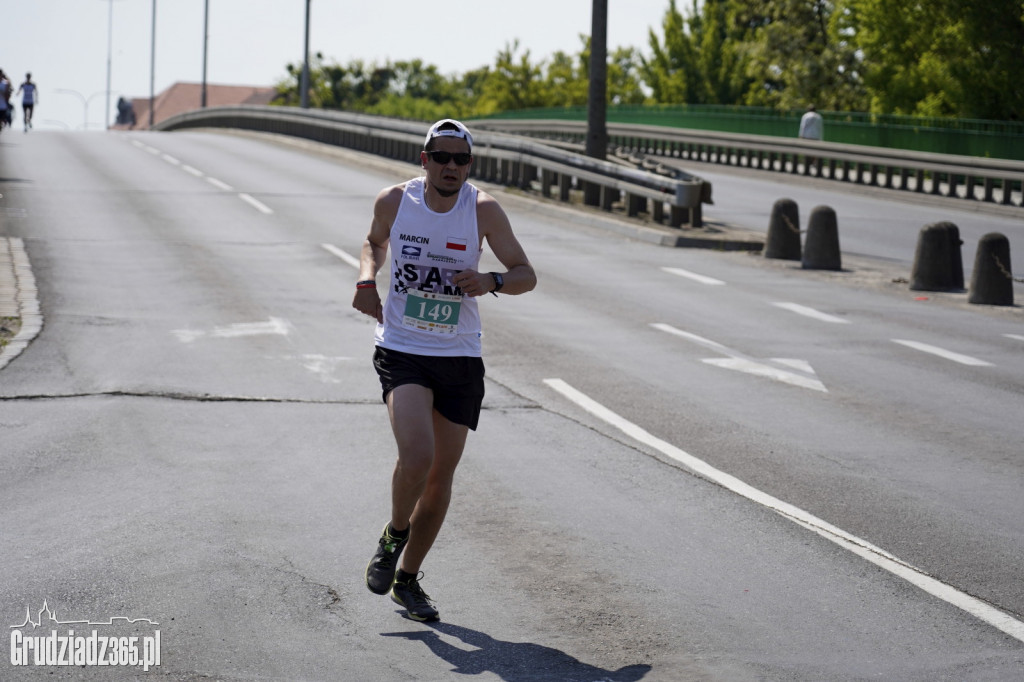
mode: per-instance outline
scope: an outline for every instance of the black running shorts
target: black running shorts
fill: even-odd
[[[467,426],[474,431],[477,427],[484,393],[484,365],[481,357],[448,357],[415,355],[376,346],[373,362],[381,382],[384,403],[391,391],[401,385],[414,384],[429,388],[433,393],[433,408],[451,422]]]

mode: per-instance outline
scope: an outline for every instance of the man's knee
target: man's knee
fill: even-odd
[[[424,481],[428,478],[434,460],[432,449],[427,449],[421,446],[399,448],[398,461],[396,467],[397,474],[410,483],[419,483]]]

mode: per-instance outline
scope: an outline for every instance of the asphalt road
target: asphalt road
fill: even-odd
[[[716,184],[710,222],[762,231],[775,198],[792,195],[804,207],[837,203],[846,270],[824,273],[748,254],[659,247],[608,229],[604,218],[497,192],[540,276],[536,292],[483,301],[488,391],[480,430],[471,436],[446,528],[424,567],[424,586],[439,605],[441,624],[418,625],[364,587],[361,576],[386,518],[394,445],[371,365],[372,323],[350,308],[356,257],[378,189],[415,173],[417,167],[272,140],[207,133],[7,133],[0,140],[0,235],[24,241],[46,325],[29,347],[0,370],[0,607],[15,638],[92,633],[161,646],[154,666],[15,665],[32,652],[11,640],[1,679],[340,680],[1014,680],[1024,677],[1024,423],[1024,317],[1021,310],[968,305],[964,295],[911,293],[905,284],[918,228],[937,219],[956,221],[965,234],[964,263],[980,233],[1002,230],[1022,254],[1021,220],[910,204],[698,168]]]

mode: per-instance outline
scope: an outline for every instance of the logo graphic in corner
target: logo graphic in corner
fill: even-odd
[[[467,251],[467,240],[453,237],[449,236],[446,242],[446,248],[452,250],[463,251]]]
[[[156,626],[160,624],[148,618],[110,617],[106,621],[60,620],[45,600],[34,621],[27,606],[23,623],[10,626],[10,663],[15,666],[121,666],[140,667],[147,672],[153,667],[161,664],[161,650],[160,629],[153,630],[151,635],[138,635],[138,626]],[[93,626],[133,627],[128,635],[102,634]],[[49,632],[40,635],[32,634],[37,628],[47,628]],[[58,632],[58,626],[68,627],[64,632]]]
[[[421,247],[408,245],[402,245],[402,257],[411,257],[416,258],[420,257],[422,251]]]

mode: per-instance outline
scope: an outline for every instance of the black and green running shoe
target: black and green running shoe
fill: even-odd
[[[435,621],[439,619],[439,614],[436,608],[432,605],[430,597],[425,593],[419,584],[419,580],[424,575],[421,571],[417,576],[409,577],[398,577],[392,586],[390,596],[393,601],[406,609],[409,618],[420,622]]]
[[[388,594],[394,580],[400,554],[408,540],[408,534],[403,537],[396,537],[391,534],[391,528],[389,523],[382,533],[379,543],[379,547],[367,566],[365,577],[368,588],[373,592],[380,595]]]

